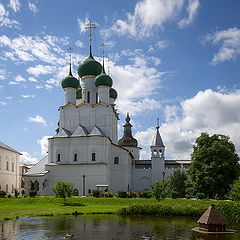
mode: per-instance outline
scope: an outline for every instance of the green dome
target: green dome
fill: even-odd
[[[107,86],[111,87],[113,83],[113,82],[110,76],[109,76],[103,71],[102,73],[95,78],[95,83],[96,87],[103,86]]]
[[[88,75],[92,75],[96,76],[100,74],[102,70],[102,65],[93,58],[91,54],[90,55],[83,63],[79,65],[78,69],[78,73],[79,77],[82,77]]]
[[[72,76],[71,71],[68,76],[63,79],[61,83],[62,88],[73,88],[77,89],[79,87],[79,83],[78,79]]]
[[[118,95],[116,90],[112,88],[110,88],[109,91],[109,97],[114,99],[118,99],[117,98]]]
[[[76,99],[81,99],[82,97],[82,89],[80,88],[78,88],[76,92]]]

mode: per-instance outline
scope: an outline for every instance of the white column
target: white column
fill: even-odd
[[[69,103],[75,105],[76,105],[76,89],[72,88],[65,88],[64,91],[64,100],[65,102],[63,103],[67,104]]]

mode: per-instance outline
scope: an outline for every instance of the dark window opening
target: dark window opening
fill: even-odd
[[[57,154],[57,162],[60,162],[61,156],[60,154]]]
[[[98,103],[98,93],[96,91],[96,103]]]
[[[78,156],[76,155],[78,154],[74,154],[74,161],[77,161]]]
[[[90,92],[88,90],[87,95],[87,103],[90,103]]]
[[[96,154],[94,153],[92,153],[92,161],[96,161]]]
[[[119,159],[120,158],[116,157],[114,159],[114,164],[119,164]]]

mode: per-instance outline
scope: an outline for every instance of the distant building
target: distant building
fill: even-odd
[[[13,194],[15,190],[19,191],[21,190],[21,186],[19,157],[22,154],[5,144],[1,142],[0,143],[0,190],[4,190],[7,194]]]
[[[150,189],[152,183],[161,180],[170,175],[178,168],[182,170],[186,169],[189,165],[190,161],[165,160],[165,147],[161,138],[158,125],[151,147],[151,160],[140,160],[140,148],[137,140],[133,138],[129,114],[127,114],[125,121],[123,137],[118,141],[118,122],[119,118],[115,104],[118,95],[116,90],[112,88],[113,81],[111,77],[105,73],[104,60],[102,65],[96,61],[92,55],[90,44],[90,53],[88,58],[78,66],[78,72],[79,78],[75,78],[72,74],[70,63],[69,75],[63,79],[61,83],[64,93],[64,105],[59,107],[59,120],[56,135],[48,139],[48,155],[31,168],[24,176],[25,187],[26,193],[33,189],[38,191],[38,195],[53,195],[51,188],[58,179],[66,180],[75,183],[75,195],[85,195],[98,188],[107,191],[115,192],[121,190],[129,191],[136,190],[145,190]]]

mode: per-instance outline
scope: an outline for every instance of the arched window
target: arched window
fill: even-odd
[[[119,159],[120,158],[116,157],[114,159],[114,164],[119,164]]]
[[[60,162],[61,158],[61,155],[59,154],[57,154],[57,158],[56,161],[59,162]]]
[[[98,103],[98,92],[96,92],[96,103]]]
[[[14,172],[14,162],[12,162],[12,172]]]
[[[76,152],[74,155],[74,161],[77,161],[78,159],[78,154]]]
[[[6,170],[9,171],[9,161],[6,161]]]
[[[87,91],[87,103],[90,103],[90,91]]]
[[[90,160],[95,161],[96,161],[96,153],[92,153],[92,159]]]
[[[8,193],[8,184],[6,184],[6,193]]]

